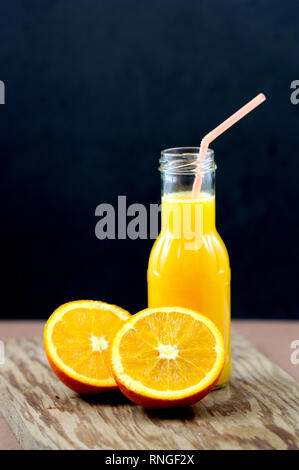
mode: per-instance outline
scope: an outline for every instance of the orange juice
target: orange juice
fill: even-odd
[[[201,192],[197,198],[192,197],[191,190],[180,190],[167,192],[162,198],[162,220],[161,233],[155,242],[150,255],[148,270],[148,307],[178,306],[197,310],[211,319],[219,328],[224,338],[226,351],[226,362],[217,386],[223,386],[229,381],[231,364],[230,345],[230,270],[228,254],[224,244],[216,229],[215,222],[215,197],[213,192]],[[200,236],[192,243],[191,234],[196,232],[197,227]]]

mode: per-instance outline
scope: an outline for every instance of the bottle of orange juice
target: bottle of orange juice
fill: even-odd
[[[225,385],[229,381],[231,365],[230,344],[230,268],[228,255],[224,244],[216,229],[215,222],[215,172],[216,168],[213,151],[209,149],[204,158],[198,162],[199,148],[181,148],[167,149],[161,153],[160,170],[162,177],[162,217],[161,232],[151,251],[148,268],[148,307],[177,306],[193,309],[202,313],[211,319],[218,327],[222,333],[225,342],[226,352],[226,360],[223,372],[217,384],[217,388]],[[200,190],[194,195],[192,188],[196,176],[200,183]]]

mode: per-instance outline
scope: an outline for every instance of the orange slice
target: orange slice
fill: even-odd
[[[110,352],[112,339],[117,331],[131,315],[126,311],[116,306],[102,302],[86,300],[70,302],[62,305],[51,315],[45,327],[44,334],[44,341],[45,349],[50,365],[55,373],[63,383],[73,390],[82,394],[95,393],[118,388],[111,374],[110,367]]]
[[[201,314],[191,310],[178,307],[163,307],[146,309],[131,317],[120,329],[115,335],[112,345],[112,372],[121,391],[134,402],[146,408],[158,408],[191,405],[203,398],[216,384],[223,369],[225,357],[224,342],[221,334],[213,322]]]

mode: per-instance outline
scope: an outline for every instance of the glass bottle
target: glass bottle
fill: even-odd
[[[224,338],[226,353],[225,365],[221,376],[217,384],[217,388],[223,386],[229,381],[231,365],[230,344],[230,268],[228,255],[225,245],[216,229],[215,220],[215,175],[216,165],[214,161],[214,152],[209,149],[204,159],[198,160],[199,148],[186,147],[163,150],[161,154],[159,169],[162,177],[162,216],[161,231],[152,248],[148,268],[148,307],[177,306],[194,309],[209,317],[219,328]],[[192,194],[192,188],[196,177],[199,182],[199,190],[196,194]]]

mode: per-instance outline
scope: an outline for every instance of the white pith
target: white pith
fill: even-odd
[[[159,354],[159,359],[176,359],[178,355],[178,349],[176,345],[165,345],[161,343],[160,343],[158,347],[154,348],[159,351],[160,355]]]
[[[106,341],[105,336],[101,336],[99,337],[92,335],[89,338],[92,348],[93,351],[102,351],[108,348],[109,344],[107,340]]]

